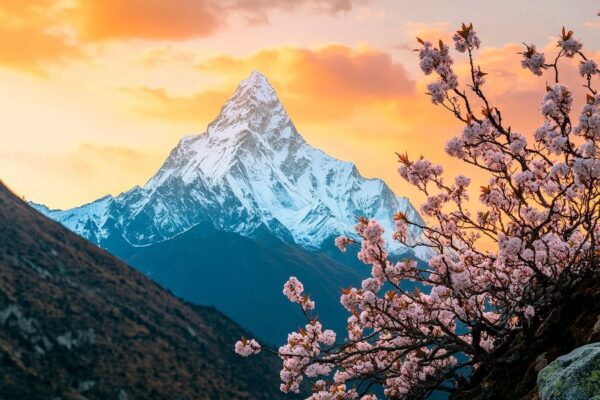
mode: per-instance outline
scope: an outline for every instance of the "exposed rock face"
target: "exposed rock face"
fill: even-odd
[[[563,356],[559,357],[539,373],[537,381],[541,400],[579,400],[600,399],[600,343],[595,343],[582,346]]]

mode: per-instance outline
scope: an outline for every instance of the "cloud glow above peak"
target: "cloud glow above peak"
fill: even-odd
[[[449,37],[462,20],[473,22],[484,44],[477,57],[486,72],[490,96],[514,122],[514,128],[529,133],[536,127],[538,102],[550,77],[534,78],[520,69],[518,53],[522,41],[551,49],[562,25],[574,30],[596,61],[600,61],[600,40],[596,1],[581,1],[576,8],[559,1],[428,2],[381,0],[302,0],[289,7],[290,2],[277,0],[228,1],[54,0],[4,0],[0,5],[0,106],[3,111],[0,140],[0,178],[24,197],[62,209],[141,184],[155,171],[182,135],[203,132],[237,84],[256,68],[267,75],[302,135],[312,144],[337,157],[355,162],[364,175],[384,178],[397,193],[418,197],[417,193],[397,176],[394,151],[405,151],[415,156],[422,154],[454,171],[464,171],[464,165],[444,155],[444,143],[461,128],[446,112],[430,103],[425,86],[429,79],[418,73],[415,36],[426,38]],[[570,84],[577,86],[576,64],[565,69]],[[466,60],[457,56],[458,65]]]

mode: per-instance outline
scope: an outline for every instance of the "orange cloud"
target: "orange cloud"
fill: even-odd
[[[197,65],[201,71],[223,76],[235,81],[242,79],[253,69],[258,69],[268,76],[289,108],[303,110],[302,115],[314,120],[324,120],[338,117],[352,112],[358,107],[363,107],[366,103],[383,102],[413,96],[416,83],[408,77],[403,65],[392,60],[391,55],[385,52],[369,48],[360,48],[356,49],[340,45],[329,45],[318,49],[282,48],[262,50],[245,59],[226,56],[217,57]]]
[[[45,61],[60,59],[80,53],[79,51],[71,42],[68,34],[61,29],[61,23],[64,12],[64,8],[52,0],[34,0],[30,1],[14,0],[3,0],[0,4],[0,63],[10,68],[23,70],[38,75],[46,75],[42,65]]]
[[[355,50],[344,46],[334,45],[316,51],[304,50],[296,50],[291,72],[295,76],[294,83],[289,88],[295,91],[304,90],[316,96],[378,99],[385,99],[408,96],[413,93],[415,84],[407,75],[403,65],[393,62],[389,54],[381,51],[370,49]]]
[[[266,23],[270,12],[275,10],[288,12],[303,7],[322,13],[335,14],[351,10],[354,3],[367,0],[298,0],[291,2],[284,0],[110,0],[3,0],[0,4],[0,63],[8,67],[41,75],[45,74],[44,64],[75,56],[81,56],[83,45],[106,40],[129,40],[133,39],[152,40],[182,40],[213,35],[220,30],[227,28],[227,23],[232,16],[240,16],[252,23]]]
[[[262,50],[246,58],[237,58],[229,56],[221,56],[210,59],[197,65],[199,70],[222,78],[222,86],[184,96],[171,95],[165,88],[138,87],[124,88],[123,92],[133,96],[135,110],[143,115],[177,121],[206,123],[216,116],[221,106],[233,92],[239,81],[245,78],[254,69],[262,71],[269,79],[291,113],[312,121],[325,121],[347,116],[362,108],[370,108],[378,104],[385,109],[385,104],[413,97],[415,93],[415,82],[409,78],[403,66],[393,60],[388,53],[368,48],[356,49],[339,45],[331,45],[313,50],[288,47]],[[162,50],[148,58],[151,64],[165,56],[173,57]]]
[[[233,15],[240,15],[252,23],[268,23],[268,14],[273,10],[288,11],[301,7],[307,7],[319,12],[334,14],[351,10],[356,0],[297,0],[292,2],[285,0],[260,0],[254,1],[238,0],[131,0],[79,0],[79,4],[74,10],[74,15],[83,38],[90,40],[121,39],[170,39],[177,40],[209,36],[225,26],[229,17]]]
[[[546,85],[553,85],[555,78],[553,69],[547,70],[542,77],[535,76],[529,71],[521,68],[520,61],[524,45],[508,44],[500,48],[484,48],[477,52],[476,62],[487,74],[484,89],[493,105],[502,110],[505,121],[512,125],[513,129],[531,135],[542,122],[542,117],[539,112],[539,107],[545,92]],[[586,82],[578,73],[579,59],[562,58],[559,62],[560,81],[569,86],[573,94],[574,102],[573,110],[578,111],[585,101],[586,91],[582,85]],[[556,44],[551,42],[541,49],[545,52],[547,60],[551,60],[557,51]],[[466,61],[461,61],[458,67],[463,82],[466,82],[468,67]],[[583,48],[586,55],[591,58],[600,61],[600,52]]]
[[[84,39],[93,40],[101,40],[117,38],[126,39],[136,38],[151,39],[183,39],[199,36],[206,36],[215,32],[220,25],[220,19],[211,2],[195,0],[158,0],[154,1],[140,0],[79,0],[79,4],[74,10],[74,16],[78,24],[78,29]]]

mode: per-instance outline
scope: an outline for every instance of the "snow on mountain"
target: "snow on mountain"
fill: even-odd
[[[209,223],[219,230],[234,232],[251,237],[265,228],[283,241],[296,243],[308,249],[316,249],[339,234],[352,234],[357,215],[378,219],[386,229],[391,251],[398,253],[407,251],[402,245],[391,240],[393,214],[399,211],[406,213],[411,219],[421,221],[420,216],[405,197],[396,196],[382,180],[362,178],[354,164],[338,160],[311,146],[299,135],[272,87],[264,76],[255,71],[239,86],[204,134],[185,136],[172,151],[158,172],[142,187],[137,186],[115,197],[108,196],[70,210],[52,210],[33,204],[40,211],[81,235],[101,245],[112,239],[121,237],[134,246],[143,246],[170,238],[200,223]],[[417,255],[426,259],[429,252],[425,249],[417,249]],[[419,231],[413,228],[412,235],[419,235]]]

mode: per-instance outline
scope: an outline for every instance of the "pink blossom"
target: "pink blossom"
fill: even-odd
[[[322,343],[328,346],[330,346],[334,344],[336,339],[336,334],[334,331],[330,330],[325,330],[322,335],[321,339],[320,339]]]
[[[599,72],[597,63],[593,60],[589,59],[580,63],[579,68],[579,72],[582,77],[590,76],[595,75]]]
[[[525,307],[523,312],[526,319],[527,318],[529,321],[535,315],[535,311],[533,307],[530,305],[529,305]]]
[[[460,52],[460,53],[464,53],[467,49],[471,50],[475,48],[479,48],[481,42],[473,29],[472,25],[468,26],[463,24],[462,30],[459,31],[453,35],[453,42],[454,40],[456,50]]]
[[[598,152],[598,150],[595,143],[591,140],[587,140],[578,147],[578,151],[581,156],[585,158],[591,158],[596,156]]]
[[[243,339],[236,342],[235,347],[235,352],[243,357],[247,357],[254,354],[258,354],[261,350],[261,346],[256,340],[252,339]]]
[[[277,352],[282,360],[281,391],[297,393],[305,377],[323,377],[315,383],[311,400],[376,399],[372,394],[359,395],[355,388],[376,378],[388,398],[413,398],[439,383],[457,380],[463,367],[484,368],[497,347],[506,345],[517,332],[533,333],[533,321],[548,318],[547,303],[549,296],[559,301],[578,280],[593,273],[600,234],[600,214],[598,210],[600,118],[600,94],[590,92],[574,126],[572,94],[566,85],[555,83],[548,87],[540,106],[544,122],[534,133],[534,140],[528,143],[525,135],[511,130],[505,115],[492,106],[475,115],[467,110],[479,101],[491,105],[477,79],[480,69],[470,68],[474,83],[454,92],[458,83],[448,45],[420,41],[419,60],[423,73],[437,76],[428,88],[434,103],[443,103],[464,125],[461,134],[446,144],[447,153],[488,174],[487,184],[479,188],[479,204],[476,213],[466,209],[470,179],[462,174],[447,181],[442,168],[423,158],[412,160],[406,155],[399,155],[400,175],[424,194],[425,201],[420,208],[424,221],[417,216],[400,213],[394,216],[395,228],[393,238],[408,247],[428,246],[435,253],[426,263],[412,259],[395,260],[388,256],[383,227],[374,219],[360,218],[355,226],[355,240],[343,235],[335,240],[342,252],[354,241],[360,245],[357,256],[368,268],[360,287],[344,288],[339,301],[349,314],[344,338],[325,328],[311,312],[315,305],[304,293],[304,286],[293,276],[284,286],[284,294],[301,308],[306,318],[306,326],[288,335],[287,341]],[[472,27],[463,25],[454,38],[455,48],[473,58],[473,50],[481,45]],[[572,37],[573,33],[563,31],[556,60],[578,55],[585,61],[581,43]],[[545,65],[545,56],[529,45],[523,55],[522,66],[539,75],[551,65]],[[259,351],[258,344],[243,339],[235,345],[238,353],[248,355]],[[587,77],[598,73],[595,63],[584,61],[580,70],[586,86],[591,84]],[[416,240],[413,232],[422,232]]]
[[[445,84],[438,82],[432,82],[434,83],[429,83],[427,86],[428,92],[431,96],[432,102],[435,104],[442,103],[446,96]]]
[[[343,235],[338,237],[335,240],[335,246],[342,252],[346,252],[346,246],[354,241],[348,237]]]
[[[445,149],[448,154],[454,157],[461,159],[465,157],[465,153],[463,149],[464,144],[461,139],[457,138],[453,138],[448,141],[448,142]]]
[[[570,112],[573,100],[571,94],[566,85],[555,83],[546,93],[540,107],[541,113],[548,118],[558,121],[560,123]]]
[[[301,297],[304,290],[303,284],[295,277],[290,277],[288,281],[284,284],[283,294],[292,302],[299,302]]]
[[[510,147],[512,151],[516,154],[522,154],[524,150],[527,143],[525,137],[519,133],[513,132],[510,135]]]
[[[536,75],[542,75],[542,71],[547,68],[545,64],[545,56],[543,53],[537,52],[535,45],[531,45],[527,46],[527,50],[520,54],[523,54],[523,58],[521,62],[522,67],[531,71]]]
[[[314,309],[315,305],[314,301],[311,300],[309,296],[303,295],[304,287],[302,283],[295,277],[290,277],[288,281],[284,285],[283,290],[283,294],[292,302],[300,304],[302,310],[306,312]]]
[[[562,37],[559,41],[559,46],[561,46],[564,51],[566,56],[568,57],[572,57],[581,50],[582,46],[581,42],[580,41],[573,38],[566,38]]]
[[[457,177],[456,175],[455,182],[456,186],[461,187],[466,187],[470,184],[471,180],[471,179],[463,175],[458,175]]]

